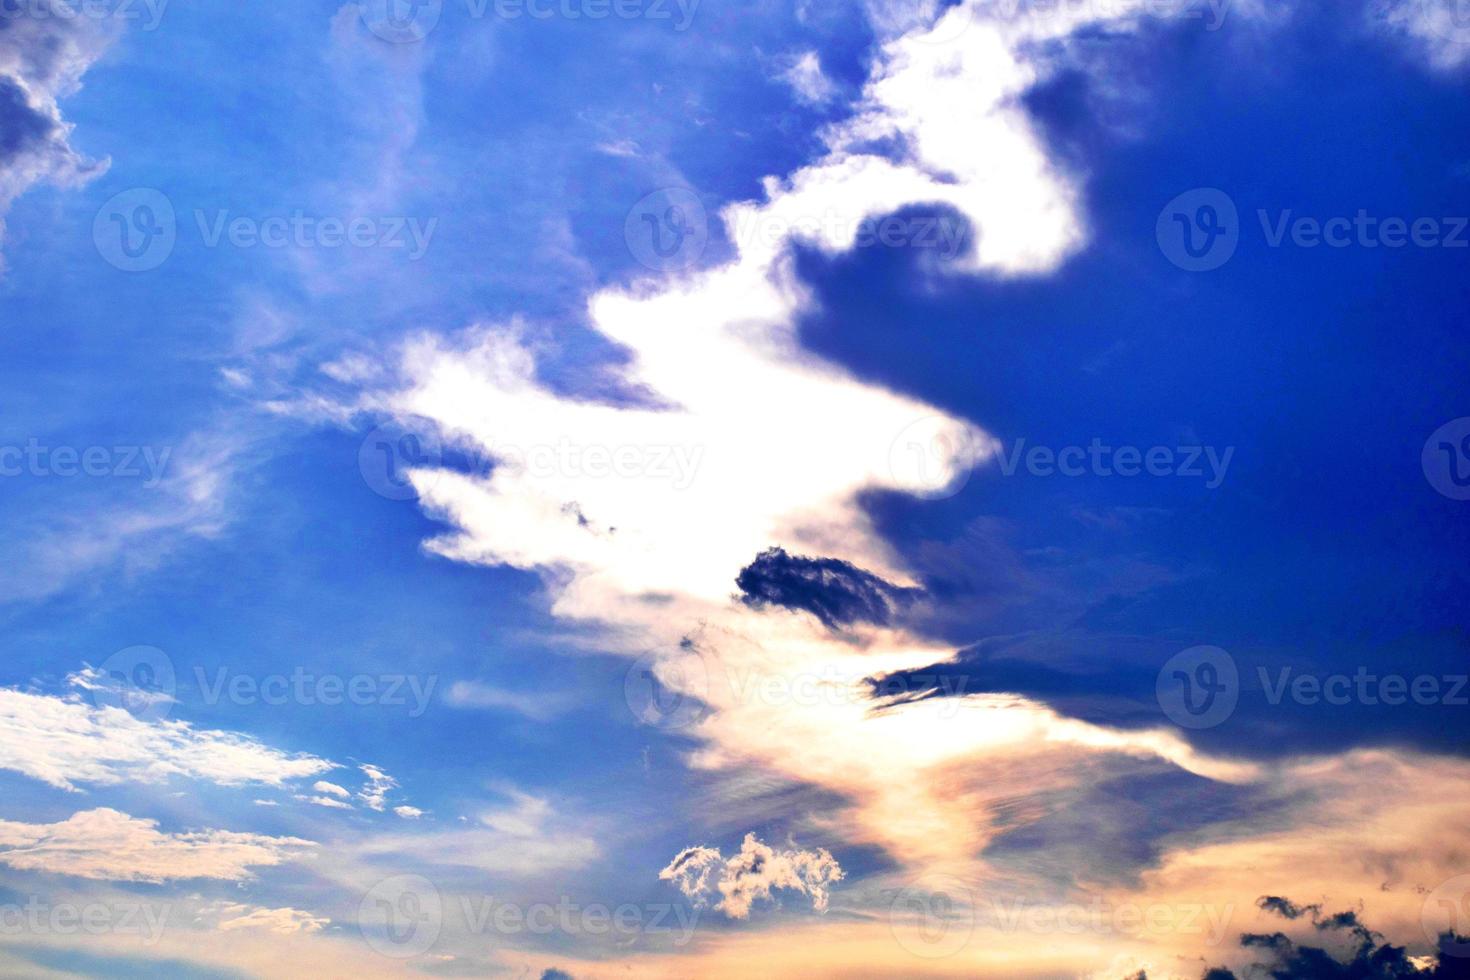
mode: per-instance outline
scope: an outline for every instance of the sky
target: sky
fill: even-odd
[[[1470,572],[1470,279],[1470,18],[1459,0],[391,0],[268,5],[175,0],[0,0],[0,977],[528,977],[1452,978],[1470,976]]]

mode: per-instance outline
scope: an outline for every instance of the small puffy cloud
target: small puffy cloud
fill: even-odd
[[[818,57],[815,51],[807,51],[800,55],[779,75],[795,92],[801,101],[816,105],[826,103],[835,97],[837,89],[833,82],[824,74]]]
[[[401,805],[393,808],[393,812],[400,817],[404,819],[417,819],[424,815],[424,811],[416,807],[405,805]]]
[[[333,762],[310,755],[285,753],[265,745],[245,734],[197,729],[182,720],[144,720],[119,707],[91,705],[74,693],[64,698],[0,688],[0,742],[6,749],[0,756],[0,766],[66,790],[77,790],[77,783],[112,785],[124,782],[157,783],[178,776],[230,786],[254,783],[280,786],[291,780],[315,776],[336,767]]]
[[[332,921],[308,912],[288,907],[280,908],[258,907],[235,903],[220,903],[205,910],[205,916],[215,918],[215,928],[224,932],[244,930],[260,930],[281,935],[310,934],[318,933]]]
[[[772,899],[772,891],[779,889],[793,890],[809,896],[816,911],[825,912],[828,906],[831,884],[842,879],[844,874],[837,861],[826,849],[806,850],[796,849],[778,850],[758,840],[754,833],[747,833],[739,853],[725,860],[717,849],[702,847],[687,848],[659,873],[660,879],[672,882],[699,907],[706,904],[710,889],[710,877],[718,870],[715,886],[722,898],[713,906],[733,919],[746,919],[755,900]]]
[[[334,798],[326,796],[317,796],[307,798],[308,802],[314,805],[329,808],[342,809],[349,810],[353,809],[350,803]]]
[[[395,779],[378,767],[370,764],[364,764],[359,767],[369,781],[358,793],[357,798],[368,808],[380,812],[386,810],[388,793],[399,785]]]
[[[313,842],[296,838],[212,830],[171,834],[158,831],[157,821],[137,818],[108,807],[76,813],[65,821],[49,824],[0,821],[0,863],[19,870],[71,875],[92,879],[158,883],[170,880],[200,878],[239,880],[250,878],[252,867],[277,865],[295,859],[316,846]]]
[[[312,787],[313,791],[320,794],[332,796],[341,799],[348,799],[351,795],[350,791],[339,785],[324,781],[316,781]]]

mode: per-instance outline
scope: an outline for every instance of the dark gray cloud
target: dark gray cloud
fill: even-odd
[[[1262,896],[1257,903],[1259,908],[1293,921],[1308,917],[1319,934],[1346,933],[1353,943],[1348,950],[1335,953],[1320,947],[1299,943],[1282,932],[1242,934],[1239,944],[1266,957],[1255,964],[1249,976],[1266,976],[1276,980],[1470,980],[1470,959],[1451,954],[1466,941],[1447,932],[1439,937],[1437,954],[1427,963],[1411,959],[1405,947],[1394,946],[1364,924],[1355,911],[1344,911],[1323,916],[1320,905],[1299,905],[1281,896]],[[1203,980],[1238,980],[1235,972],[1218,966],[1205,972]]]
[[[17,8],[8,0],[0,0],[5,16],[0,17],[0,244],[3,244],[4,215],[13,201],[30,187],[43,181],[73,187],[106,170],[107,162],[87,159],[70,145],[71,127],[61,116],[57,101],[74,92],[88,68],[94,63],[114,37],[116,25],[90,17],[37,16],[35,11],[51,9],[54,0],[37,0]]]
[[[737,576],[744,604],[756,608],[776,606],[809,612],[832,630],[859,622],[888,626],[899,611],[917,598],[920,590],[902,588],[848,562],[831,558],[814,558],[790,555],[781,548],[771,548],[760,555]]]

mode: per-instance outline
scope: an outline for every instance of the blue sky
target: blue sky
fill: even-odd
[[[1312,946],[1345,963],[1366,953],[1346,909],[1423,975],[1463,967],[1464,834],[1470,449],[1464,330],[1470,245],[1470,28],[1439,0],[1325,4],[585,1],[416,4],[356,3],[285,6],[0,0],[0,623],[0,973],[9,976],[748,976],[996,976],[1201,977],[1208,968],[1301,970]]]

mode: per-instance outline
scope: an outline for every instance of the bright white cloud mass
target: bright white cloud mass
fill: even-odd
[[[0,230],[8,262],[0,343],[48,351],[45,394],[15,379],[18,436],[0,435],[14,561],[0,576],[9,661],[0,688],[0,974],[128,976],[162,962],[182,975],[645,977],[1447,977],[1470,960],[1463,723],[1453,712],[1466,651],[1455,605],[1470,427],[1454,428],[1454,248],[1315,248],[1301,228],[1261,244],[1256,215],[1349,216],[1372,191],[1380,216],[1463,213],[1470,140],[1453,135],[1470,40],[1450,4],[1373,4],[1338,19],[1297,5],[952,2],[684,4],[667,24],[654,5],[345,4],[334,12],[204,7],[141,23],[55,1],[0,6]],[[106,200],[141,191],[168,199],[179,220],[152,270],[123,268],[157,241],[158,212],[93,223]],[[64,454],[141,452],[146,441],[157,479],[67,473]],[[1228,461],[1209,486],[1144,470],[1152,446]],[[143,642],[168,664],[168,682],[149,688],[94,663]],[[278,247],[240,231],[309,217],[324,238]],[[1229,667],[1170,672],[1171,654],[1219,641]],[[427,226],[437,229],[410,257],[383,229]],[[227,238],[198,237],[207,213],[240,222]],[[1406,378],[1438,406],[1433,423],[1398,386]],[[1178,682],[1189,718],[1170,711],[1163,690]],[[1231,252],[1209,271],[1196,266],[1224,238]],[[1112,471],[1082,448],[1108,440]]]

